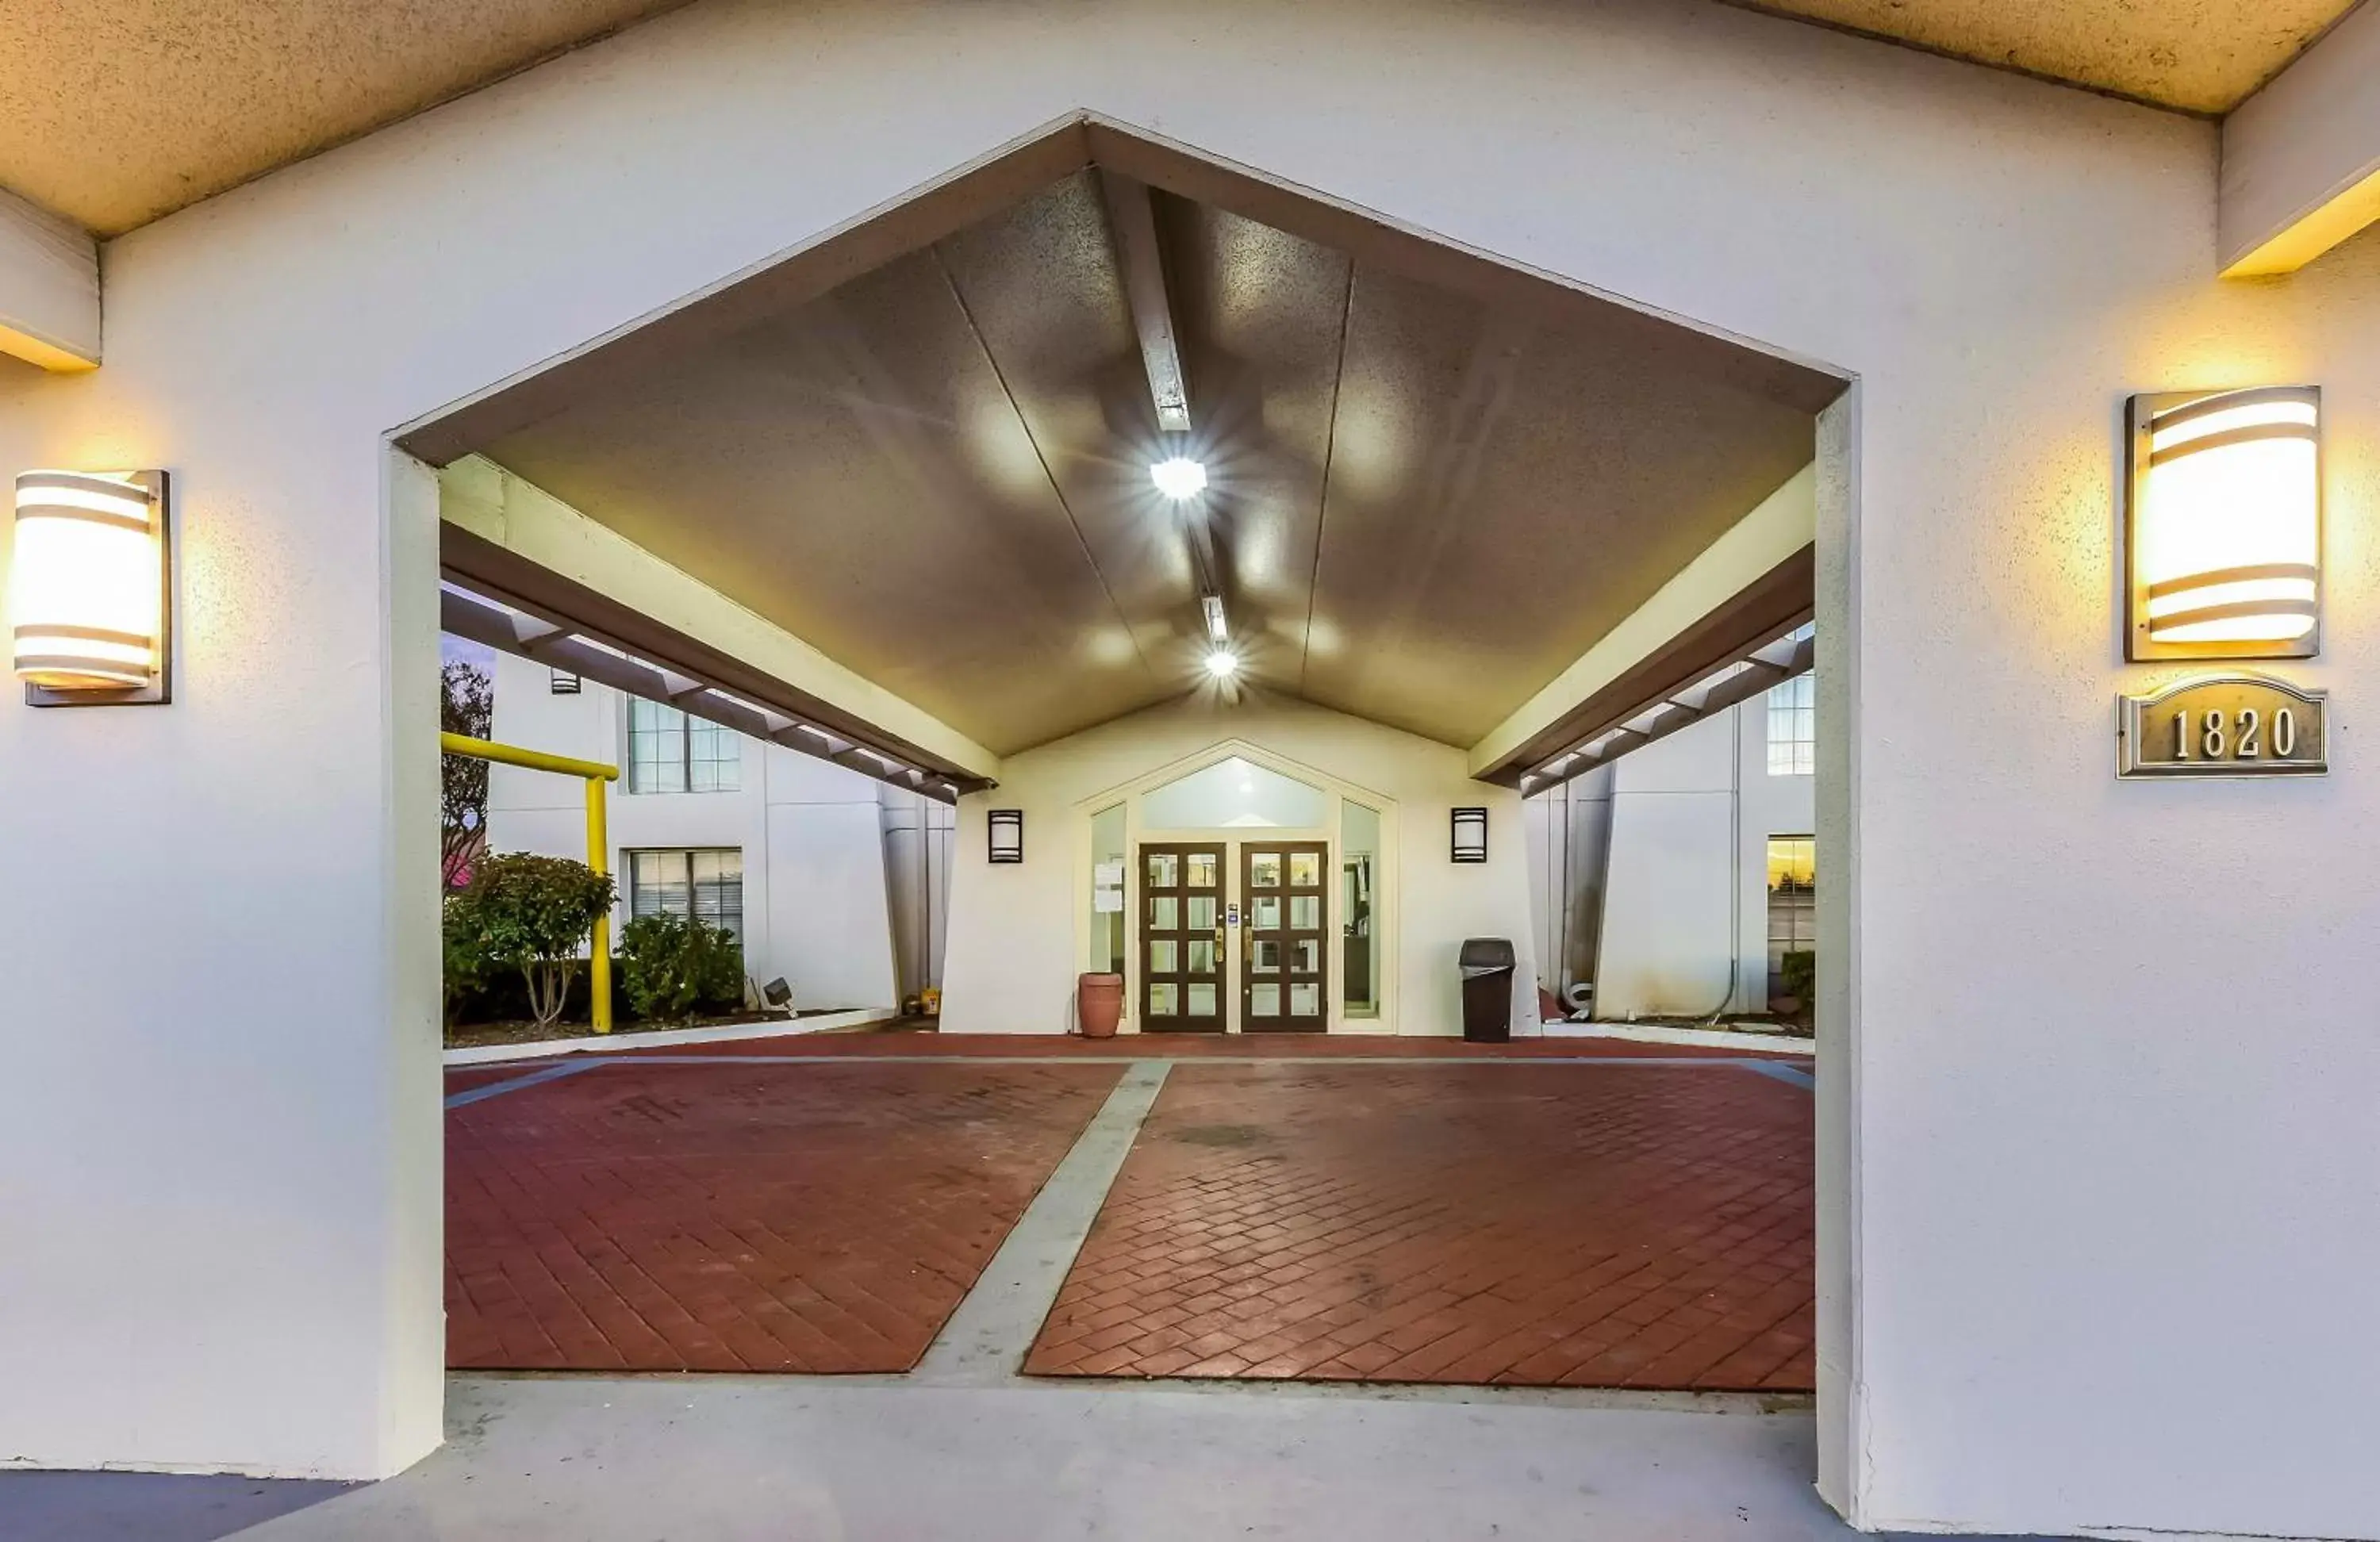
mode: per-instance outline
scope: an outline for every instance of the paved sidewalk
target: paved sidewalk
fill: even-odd
[[[1177,1064],[1025,1366],[1029,1375],[1302,1378],[1684,1389],[1805,1390],[1813,1385],[1812,1112],[1807,1090],[1739,1065],[1328,1066]]]

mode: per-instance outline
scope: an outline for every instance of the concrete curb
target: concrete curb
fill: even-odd
[[[1621,1039],[1636,1042],[1721,1048],[1803,1056],[1815,1054],[1815,1040],[1784,1035],[1662,1026],[1597,1022],[1584,1023],[1548,1021],[1544,1026],[1544,1037]]]
[[[587,1052],[616,1052],[651,1048],[783,1037],[855,1027],[896,1018],[896,1009],[883,1007],[853,1010],[793,1020],[774,1019],[756,1023],[583,1037],[531,1042],[445,1049],[441,1061],[447,1066],[507,1062]]]

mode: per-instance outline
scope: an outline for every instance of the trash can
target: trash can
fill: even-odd
[[[1517,965],[1512,941],[1502,939],[1470,939],[1462,943],[1459,959],[1463,998],[1464,1039],[1475,1042],[1508,1042],[1511,1035],[1512,977]]]

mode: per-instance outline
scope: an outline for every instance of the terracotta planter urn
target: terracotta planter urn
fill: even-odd
[[[1077,1009],[1079,1032],[1087,1038],[1103,1039],[1116,1035],[1122,1016],[1123,1002],[1123,977],[1113,973],[1084,973],[1078,978]]]

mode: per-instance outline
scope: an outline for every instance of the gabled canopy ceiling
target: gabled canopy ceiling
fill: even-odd
[[[468,444],[1002,755],[1202,686],[1201,547],[1253,689],[1290,694],[1463,747],[1481,737],[1813,456],[1814,410],[1836,387],[1813,372],[1409,236],[1358,256],[1196,198],[1156,192],[1152,210],[1195,423],[1186,443],[1212,478],[1204,502],[1172,505],[1152,488],[1148,466],[1172,449],[1160,433],[1100,181],[1117,172],[1079,168],[822,293],[643,351],[636,367],[566,366],[511,423],[495,402],[497,430]]]
[[[34,0],[0,8],[0,184],[105,236],[116,234],[268,171],[510,73],[547,55],[684,3],[680,0]],[[2354,0],[1766,0],[1751,6],[2189,111],[2217,114],[2237,104],[2354,4]]]

